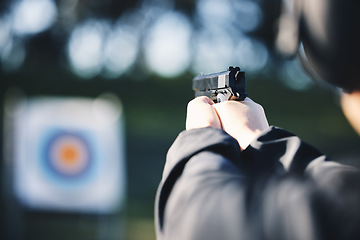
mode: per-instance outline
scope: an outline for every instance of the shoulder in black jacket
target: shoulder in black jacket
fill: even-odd
[[[292,134],[276,127],[270,127],[245,150],[241,152],[237,141],[222,130],[211,128],[196,129],[180,133],[168,153],[161,182],[157,193],[155,211],[157,240],[169,239],[173,240],[230,239],[277,239],[305,240],[320,239],[360,239],[360,175],[357,169],[327,160],[324,155]]]

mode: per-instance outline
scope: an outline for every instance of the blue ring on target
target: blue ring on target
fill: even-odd
[[[94,163],[94,158],[91,145],[87,138],[79,132],[61,130],[57,130],[48,138],[44,146],[43,159],[44,166],[48,169],[51,175],[61,179],[62,180],[71,180],[71,181],[85,178],[89,173]]]

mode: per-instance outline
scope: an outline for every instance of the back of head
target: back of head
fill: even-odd
[[[358,73],[360,66],[360,32],[358,29],[360,22],[360,1],[356,0],[283,0],[283,9],[279,24],[279,32],[277,42],[278,49],[283,53],[287,55],[293,55],[298,52],[299,42],[303,48],[304,53],[301,57],[304,64],[308,71],[313,74],[315,78],[319,78],[328,82],[347,91],[360,90],[360,77]]]

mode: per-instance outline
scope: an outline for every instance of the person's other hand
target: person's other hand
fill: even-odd
[[[245,98],[245,100],[240,102],[238,101],[227,101],[213,105],[216,110],[221,122],[222,129],[237,140],[242,150],[248,147],[248,146],[261,132],[269,127],[267,119],[262,106],[256,103],[249,98]]]
[[[216,128],[221,129],[221,124],[216,112],[213,106],[214,106],[214,102],[209,98],[204,96],[200,97],[198,97],[192,100],[188,103],[187,109],[186,126],[186,130],[194,129],[197,128],[212,127]]]

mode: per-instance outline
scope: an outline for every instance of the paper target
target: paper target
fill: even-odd
[[[5,116],[11,120],[6,128],[14,131],[9,133],[9,139],[15,139],[12,143],[12,153],[8,155],[14,157],[8,161],[13,162],[14,190],[15,194],[24,205],[31,208],[61,211],[72,211],[109,213],[119,208],[125,198],[125,161],[123,145],[122,110],[120,105],[115,103],[111,98],[65,98],[44,97],[27,99],[10,107],[15,110],[13,115]]]

